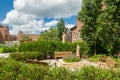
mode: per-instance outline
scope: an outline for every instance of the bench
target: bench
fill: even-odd
[[[62,52],[56,52],[54,53],[55,57],[55,59],[66,56],[67,55],[72,55],[72,51],[64,51]]]

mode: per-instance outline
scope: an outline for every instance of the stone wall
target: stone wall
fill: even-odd
[[[28,37],[30,39],[27,41],[37,41],[37,40],[39,36],[38,34],[25,34],[21,31],[19,31],[18,36],[18,41],[22,42],[26,41],[22,38],[24,37]]]
[[[82,30],[83,23],[81,21],[77,20],[76,25],[76,26],[71,29],[72,37],[72,42],[75,42],[79,40],[82,40],[80,33],[81,28]]]
[[[7,26],[4,26],[0,25],[0,43],[4,43],[5,41],[9,41],[9,30]]]

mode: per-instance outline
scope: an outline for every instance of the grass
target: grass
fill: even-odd
[[[0,53],[4,52],[3,51],[3,48],[0,48]]]
[[[63,59],[64,62],[78,62],[82,59],[73,55],[66,55]]]
[[[99,62],[100,58],[105,58],[106,56],[107,55],[99,54],[94,56],[93,56],[89,58],[90,61],[95,62]]]

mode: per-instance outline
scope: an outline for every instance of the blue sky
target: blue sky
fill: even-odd
[[[10,34],[15,35],[17,35],[19,30],[23,31],[25,33],[31,33],[29,34],[36,33],[40,33],[40,32],[48,29],[52,26],[55,26],[60,18],[63,18],[65,22],[65,26],[69,28],[70,28],[77,24],[76,23],[77,13],[80,11],[82,0],[50,0],[18,0],[0,0],[0,24],[4,24],[9,26],[10,28]]]
[[[13,9],[13,0],[0,0],[0,21],[4,20],[6,16],[6,15],[9,11]]]

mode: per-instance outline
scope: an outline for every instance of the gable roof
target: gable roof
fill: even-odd
[[[75,26],[70,29],[71,30],[72,30],[76,28],[78,26]]]

